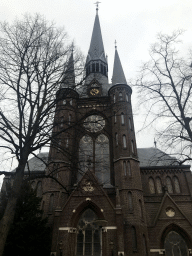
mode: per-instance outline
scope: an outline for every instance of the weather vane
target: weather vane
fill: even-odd
[[[102,3],[98,1],[94,3],[96,6],[96,10],[98,13],[98,9],[99,3]]]
[[[115,45],[115,49],[117,49],[117,43],[116,39],[114,43]]]

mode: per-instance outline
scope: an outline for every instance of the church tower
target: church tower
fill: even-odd
[[[50,224],[53,228],[52,255],[85,256],[98,256],[102,255],[109,256],[148,255],[148,240],[142,188],[135,136],[131,100],[132,89],[127,84],[116,46],[112,82],[112,86],[108,81],[108,66],[107,59],[105,54],[97,8],[90,46],[85,65],[85,79],[81,89],[76,90],[72,51],[68,66],[57,94],[57,105],[55,113],[55,125],[53,131],[60,134],[53,138],[49,154],[50,168],[46,171],[48,175],[54,176],[59,182],[55,182],[54,179],[45,179],[43,186],[43,207],[48,216]]]

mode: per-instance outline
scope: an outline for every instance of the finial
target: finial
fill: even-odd
[[[74,48],[74,40],[71,45],[71,50],[73,54]]]
[[[156,149],[156,145],[157,143],[154,137],[154,144]]]
[[[94,3],[96,6],[96,12],[98,15],[98,9],[99,3],[102,3],[98,1]]]
[[[115,39],[115,49],[117,49],[117,41]]]

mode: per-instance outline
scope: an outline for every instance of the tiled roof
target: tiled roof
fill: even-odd
[[[123,69],[121,63],[118,53],[117,49],[116,48],[115,53],[114,65],[113,69],[112,84],[113,85],[120,83],[121,84],[127,84]]]
[[[164,166],[177,165],[177,159],[167,154],[156,148],[151,147],[149,148],[139,148],[137,149],[138,153],[139,161],[140,161],[140,165],[141,167],[154,166]]]

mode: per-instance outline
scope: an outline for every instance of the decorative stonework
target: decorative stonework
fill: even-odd
[[[175,215],[175,210],[173,208],[169,207],[166,209],[166,215],[169,217],[174,217]]]

